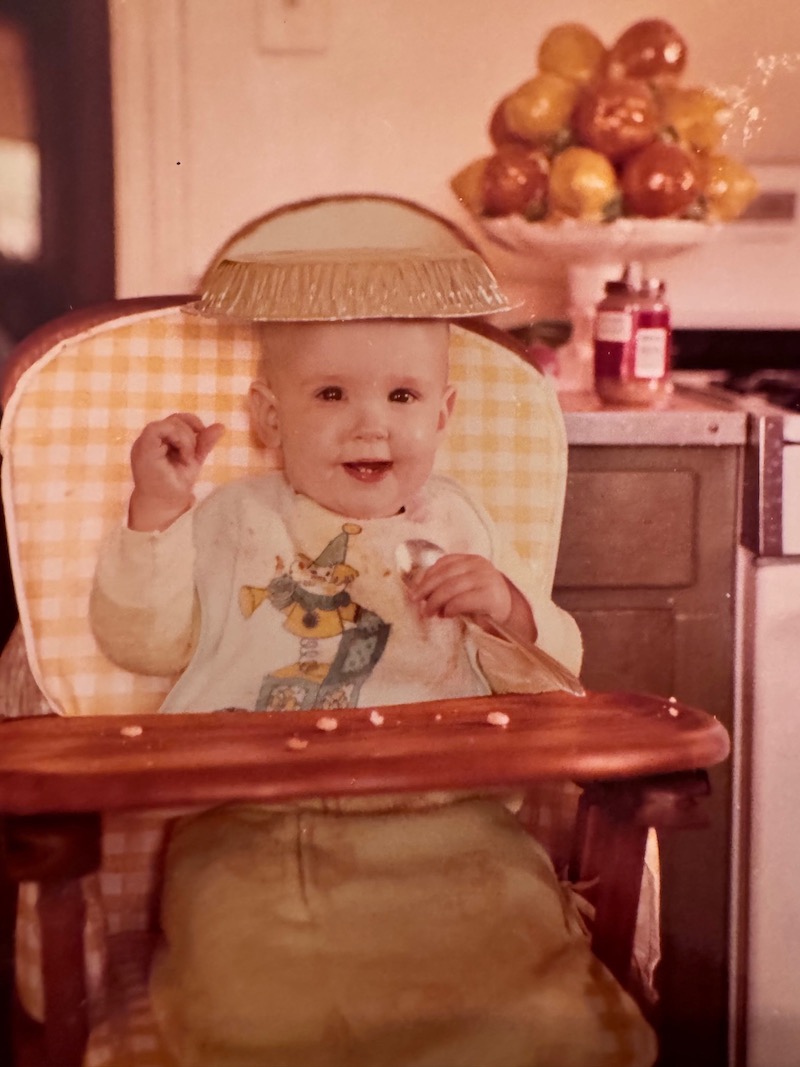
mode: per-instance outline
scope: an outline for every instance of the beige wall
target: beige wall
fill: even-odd
[[[637,0],[536,4],[528,0],[306,0],[331,10],[323,51],[311,54],[277,54],[263,50],[258,27],[261,6],[282,0],[111,0],[118,196],[119,287],[121,295],[191,288],[212,252],[227,235],[250,218],[284,201],[325,193],[356,190],[398,193],[460,218],[447,179],[467,161],[487,151],[486,122],[497,99],[533,73],[537,43],[548,26],[565,20],[586,21],[608,42],[628,24],[651,13],[672,19],[690,43],[688,81],[734,89],[743,99],[730,150],[753,161],[800,160],[800,8],[787,0],[669,0],[651,12]]]

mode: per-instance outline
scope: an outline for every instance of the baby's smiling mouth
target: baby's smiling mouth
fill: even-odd
[[[392,461],[386,460],[360,460],[358,461],[345,462],[343,465],[346,471],[355,478],[362,481],[376,481],[383,477],[392,468]]]

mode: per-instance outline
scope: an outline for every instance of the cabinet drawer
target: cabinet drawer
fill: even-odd
[[[620,688],[622,678],[627,689],[643,692],[673,694],[675,685],[676,621],[673,612],[668,609],[610,609],[576,610],[572,612],[583,637],[585,653],[581,675],[585,685],[594,690],[614,690]]]
[[[560,553],[555,585],[561,588],[646,588],[687,587],[694,583],[696,575],[695,547],[697,538],[697,476],[693,471],[611,470],[600,473],[593,471],[574,471],[569,473]]]

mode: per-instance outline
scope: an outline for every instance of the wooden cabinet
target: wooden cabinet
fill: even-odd
[[[676,698],[714,713],[733,734],[736,541],[741,456],[739,447],[652,447],[578,446],[570,448],[570,468],[555,599],[576,617],[585,639],[584,680],[589,688],[641,690]],[[671,1067],[724,1067],[727,1062],[729,861],[731,838],[731,762],[713,770],[708,826],[661,836],[663,959],[659,972],[662,1064]]]

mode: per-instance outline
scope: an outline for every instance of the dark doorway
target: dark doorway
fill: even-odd
[[[11,94],[0,97],[0,127],[4,116],[11,125],[10,138],[30,138],[38,167],[38,232],[35,247],[26,253],[12,247],[0,248],[0,331],[6,348],[46,321],[70,309],[112,298],[115,290],[113,164],[108,12],[105,0],[0,0],[0,20],[23,68],[17,89],[19,115],[9,116]],[[0,528],[0,648],[4,643],[17,618],[5,551],[4,528]]]
[[[19,27],[24,38],[30,70],[33,129],[39,152],[41,242],[38,256],[30,261],[3,258],[0,285],[0,315],[16,339],[57,313],[114,296],[113,169],[108,13],[105,0],[0,0],[0,14]]]
[[[33,239],[5,230],[6,243],[0,248],[0,355],[42,323],[70,309],[109,299],[115,293],[113,167],[108,13],[105,0],[0,0],[4,72],[13,84],[0,94],[0,133],[9,152],[0,161],[0,174],[6,194],[13,185],[12,168],[21,162],[20,174],[34,173],[30,189],[19,189],[23,202],[37,205]],[[0,1063],[11,1063],[10,1022],[13,895],[8,884],[0,880]],[[7,555],[5,527],[0,514],[0,649],[15,625],[17,615]]]

